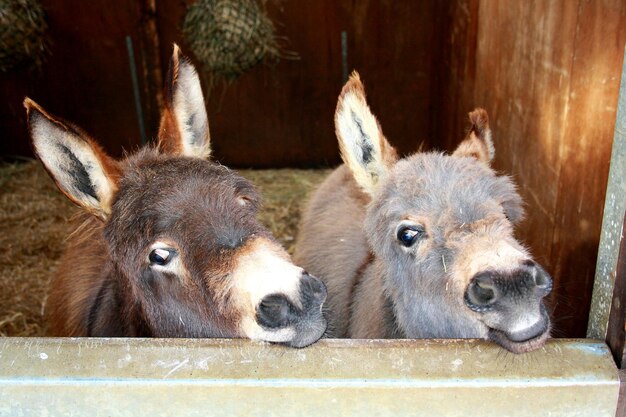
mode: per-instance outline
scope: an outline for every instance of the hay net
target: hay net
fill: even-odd
[[[265,58],[278,58],[280,53],[274,30],[274,25],[255,0],[199,0],[188,8],[183,25],[183,31],[186,41],[196,57],[210,72],[228,79],[236,78]]]
[[[47,25],[43,8],[38,0],[0,0],[0,72],[6,72],[22,64],[34,64],[37,68],[42,64],[47,42],[45,36]]]

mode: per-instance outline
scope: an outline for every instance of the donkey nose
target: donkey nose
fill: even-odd
[[[323,303],[326,299],[327,295],[327,291],[325,286],[321,280],[316,277],[311,275],[306,272],[303,272],[300,283],[300,291],[304,300],[309,299],[313,301],[317,304]]]
[[[317,278],[303,271],[300,280],[300,300],[302,304],[302,310],[292,304],[292,303],[285,295],[276,293],[265,296],[258,305],[256,311],[256,317],[257,323],[267,328],[278,328],[290,326],[296,324],[305,315],[310,311],[316,310],[319,311],[319,308],[326,299],[327,293],[325,285]]]
[[[297,315],[295,308],[291,302],[282,294],[272,294],[263,298],[257,307],[256,318],[257,322],[261,325],[268,328],[276,328],[285,327],[289,325]]]
[[[544,269],[533,261],[527,260],[516,270],[506,273],[494,271],[487,271],[476,274],[471,280],[465,293],[465,302],[474,311],[481,312],[492,306],[501,302],[505,304],[515,299],[542,298],[549,294],[552,288],[552,279]]]

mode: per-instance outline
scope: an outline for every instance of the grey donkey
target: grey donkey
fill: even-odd
[[[530,351],[543,346],[550,333],[550,319],[543,300],[553,287],[551,278],[514,237],[514,225],[524,217],[522,201],[511,178],[497,175],[490,166],[494,151],[486,110],[476,109],[469,114],[471,127],[465,139],[451,155],[422,151],[401,160],[383,135],[379,123],[367,105],[363,85],[355,71],[340,94],[335,115],[335,126],[344,165],[337,168],[315,192],[303,213],[295,254],[295,261],[324,281],[328,289],[327,310],[330,336],[357,338],[487,338],[514,353]]]

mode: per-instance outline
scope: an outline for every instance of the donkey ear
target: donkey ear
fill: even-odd
[[[364,87],[356,70],[351,75],[347,83],[343,88],[339,97],[335,115],[335,128],[343,161],[350,169],[356,181],[362,189],[370,195],[374,192],[379,178],[397,161],[397,154],[395,150],[388,142],[384,136],[377,120],[367,105]]]
[[[492,139],[487,112],[481,108],[477,108],[468,114],[470,118],[471,126],[466,138],[462,141],[454,152],[452,156],[463,157],[473,157],[482,162],[489,164],[492,160],[495,154],[495,150]]]
[[[23,101],[27,112],[27,121],[34,151],[61,191],[74,202],[93,214],[104,219],[110,214],[113,195],[117,189],[117,180],[120,172],[116,162],[111,158],[94,142],[83,132],[75,127],[54,118],[33,101],[27,98]]]
[[[208,158],[211,152],[208,120],[200,81],[194,66],[181,54],[178,46],[174,44],[173,54],[170,61],[165,90],[165,106],[162,113],[158,138],[159,148],[164,152],[180,155],[202,158]]]

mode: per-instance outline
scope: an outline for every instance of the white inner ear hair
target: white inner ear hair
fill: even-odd
[[[84,206],[98,210],[108,212],[110,200],[115,187],[106,175],[98,158],[89,144],[72,133],[64,130],[41,115],[33,123],[32,130],[33,142],[42,161],[65,191]]]
[[[173,106],[180,130],[182,141],[183,155],[202,158],[208,158],[211,153],[208,120],[201,85],[197,74],[193,66],[187,62],[181,61],[179,67]]]
[[[370,191],[385,170],[382,158],[380,138],[381,133],[376,120],[363,98],[352,93],[348,93],[342,99],[341,105],[336,116],[336,121],[339,138],[342,144],[342,158],[351,169],[356,180],[366,191]]]

